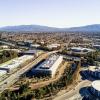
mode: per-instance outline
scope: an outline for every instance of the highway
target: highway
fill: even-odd
[[[85,81],[80,82],[76,87],[68,92],[65,93],[61,95],[57,95],[53,100],[82,100],[79,98],[82,98],[80,94],[79,93],[80,89],[83,87],[90,86],[91,84],[91,82],[87,80],[83,80]]]
[[[2,92],[6,89],[12,85],[17,81],[18,81],[19,77],[23,74],[29,70],[37,64],[43,59],[44,59],[49,55],[55,52],[48,52],[50,53],[46,53],[41,55],[32,62],[20,69],[16,72],[12,74],[4,80],[0,82],[0,92]]]

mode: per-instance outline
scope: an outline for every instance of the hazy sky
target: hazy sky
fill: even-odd
[[[100,24],[100,0],[0,0],[0,27],[4,26],[21,25],[34,24],[50,26],[55,27],[65,27],[80,26],[90,24]]]

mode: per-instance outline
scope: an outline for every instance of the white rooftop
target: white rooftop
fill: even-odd
[[[11,68],[9,69],[17,67],[21,64],[28,60],[28,59],[32,59],[34,57],[29,55],[25,55],[18,58],[16,58],[14,59],[9,61],[9,63],[4,63],[4,64],[0,66],[0,68]]]
[[[4,70],[0,70],[0,76],[4,75],[5,73],[6,75],[6,71]]]
[[[80,47],[73,47],[71,49],[81,50],[84,51],[82,50],[94,51],[93,49]]]
[[[92,82],[92,87],[98,91],[100,91],[100,80],[97,80]]]
[[[55,48],[61,45],[56,43],[54,44],[49,45],[46,47],[51,48]]]
[[[39,50],[30,50],[23,52],[26,53],[33,53],[35,54],[41,51]]]
[[[41,45],[37,44],[32,44],[31,46],[35,47],[39,47]]]
[[[100,47],[100,45],[94,45],[92,46],[96,46]]]
[[[38,66],[37,69],[50,69],[50,68],[59,57],[58,55],[51,55],[50,57],[46,59],[43,63]]]

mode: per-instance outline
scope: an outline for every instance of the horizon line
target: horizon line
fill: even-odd
[[[46,25],[36,24],[21,24],[17,25],[8,25],[0,26],[0,28],[11,27],[26,26],[28,26],[35,25],[33,26],[37,25],[35,26],[41,26],[53,28],[72,28],[81,27],[93,25],[100,25],[100,24],[89,24],[81,25],[66,27],[68,26],[64,27],[59,27]]]

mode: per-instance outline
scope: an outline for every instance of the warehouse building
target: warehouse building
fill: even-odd
[[[95,48],[99,50],[100,50],[100,45],[93,45],[93,48]]]
[[[36,48],[40,47],[42,45],[38,44],[31,44],[31,47]]]
[[[27,61],[33,59],[31,58],[35,58],[33,57],[35,56],[26,55],[22,56],[18,58],[16,58],[12,60],[7,63],[4,64],[0,66],[0,71],[3,72],[1,71],[11,72],[15,69],[19,68],[20,66],[21,68],[21,65],[27,62]]]
[[[33,55],[38,56],[43,53],[41,50],[30,50],[22,52],[19,54],[26,55]]]
[[[96,66],[90,66],[88,70],[89,74],[92,76],[97,77],[95,78],[100,78],[100,67]]]
[[[7,72],[4,70],[0,70],[0,77],[5,75]]]
[[[97,80],[92,82],[91,91],[96,97],[100,98],[100,80]]]
[[[53,49],[58,49],[62,46],[59,44],[51,44],[46,46],[48,47],[46,48]]]
[[[77,52],[86,53],[94,51],[95,50],[87,48],[79,47],[72,47],[71,49],[73,52]]]
[[[62,62],[63,60],[63,56],[55,55],[50,55],[46,60],[34,69],[32,71],[33,75],[50,75],[52,78],[54,76],[57,70],[57,69]]]

